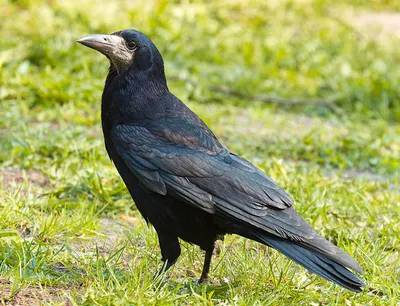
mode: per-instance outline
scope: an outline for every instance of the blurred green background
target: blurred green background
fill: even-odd
[[[378,118],[400,122],[399,66],[400,52],[398,45],[400,24],[394,22],[380,10],[397,10],[400,6],[398,1],[230,1],[102,1],[14,1],[3,3],[1,11],[1,47],[2,87],[1,96],[3,100],[24,99],[29,106],[46,106],[84,100],[89,103],[97,101],[97,96],[87,94],[87,86],[100,88],[105,74],[105,65],[93,65],[100,61],[100,57],[77,46],[74,40],[88,33],[109,33],[120,29],[135,28],[142,31],[154,40],[164,57],[169,77],[190,78],[196,86],[187,85],[177,92],[183,100],[193,99],[199,102],[219,101],[224,104],[233,99],[209,93],[206,88],[210,85],[225,85],[246,94],[266,94],[270,96],[325,99],[340,107],[345,113],[366,119]],[[294,109],[326,115],[326,109]],[[375,10],[378,19],[363,10]]]
[[[0,1],[0,303],[79,305],[156,304],[320,305],[399,305],[400,287],[400,47],[400,2],[396,0],[312,0],[130,1]],[[240,238],[227,237],[214,260],[211,286],[198,286],[193,282],[201,271],[202,255],[196,247],[183,243],[183,254],[170,275],[171,280],[155,286],[151,278],[160,260],[156,234],[143,223],[104,149],[100,125],[100,99],[108,67],[107,61],[101,54],[78,45],[76,39],[92,33],[108,33],[127,28],[138,29],[150,37],[163,55],[169,88],[205,121],[228,148],[248,159],[270,175],[296,199],[296,209],[322,234],[356,258],[365,269],[366,292],[354,295],[309,274],[271,250]]]

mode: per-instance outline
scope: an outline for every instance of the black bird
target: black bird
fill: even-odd
[[[103,93],[101,116],[106,149],[143,217],[154,226],[158,236],[165,269],[171,268],[181,253],[178,238],[197,245],[205,251],[205,260],[200,282],[207,281],[215,241],[225,234],[237,234],[264,244],[277,250],[312,272],[345,288],[359,293],[364,285],[362,280],[346,268],[362,274],[363,270],[354,259],[316,233],[298,214],[292,207],[293,199],[264,173],[249,162],[226,149],[202,120],[168,90],[162,56],[150,39],[137,30],[124,30],[108,35],[89,35],[76,41],[100,52],[110,60],[110,66]]]

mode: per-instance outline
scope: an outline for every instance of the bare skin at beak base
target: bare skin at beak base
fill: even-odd
[[[93,35],[84,36],[76,41],[85,46],[93,49],[101,53],[109,58],[113,63],[119,73],[128,67],[133,58],[134,50],[130,50],[127,48],[125,40],[121,37],[116,35],[91,34]]]

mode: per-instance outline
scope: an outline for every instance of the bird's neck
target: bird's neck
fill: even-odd
[[[163,67],[153,67],[147,71],[139,70],[134,70],[134,66],[133,69],[129,69],[123,73],[119,74],[113,70],[110,70],[105,86],[102,99],[102,119],[110,121],[114,124],[130,119],[141,118],[144,113],[148,113],[152,105],[162,97],[169,93]]]
[[[153,66],[151,69],[145,71],[137,69],[134,67],[128,70],[125,76],[126,84],[128,88],[132,89],[132,94],[138,98],[145,100],[153,100],[168,91],[167,83],[164,71],[164,67]]]

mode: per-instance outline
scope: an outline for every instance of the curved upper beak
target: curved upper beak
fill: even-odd
[[[116,53],[116,51],[121,49],[124,44],[124,38],[114,35],[92,34],[81,38],[76,41],[83,45],[98,51],[105,55],[110,55]]]

